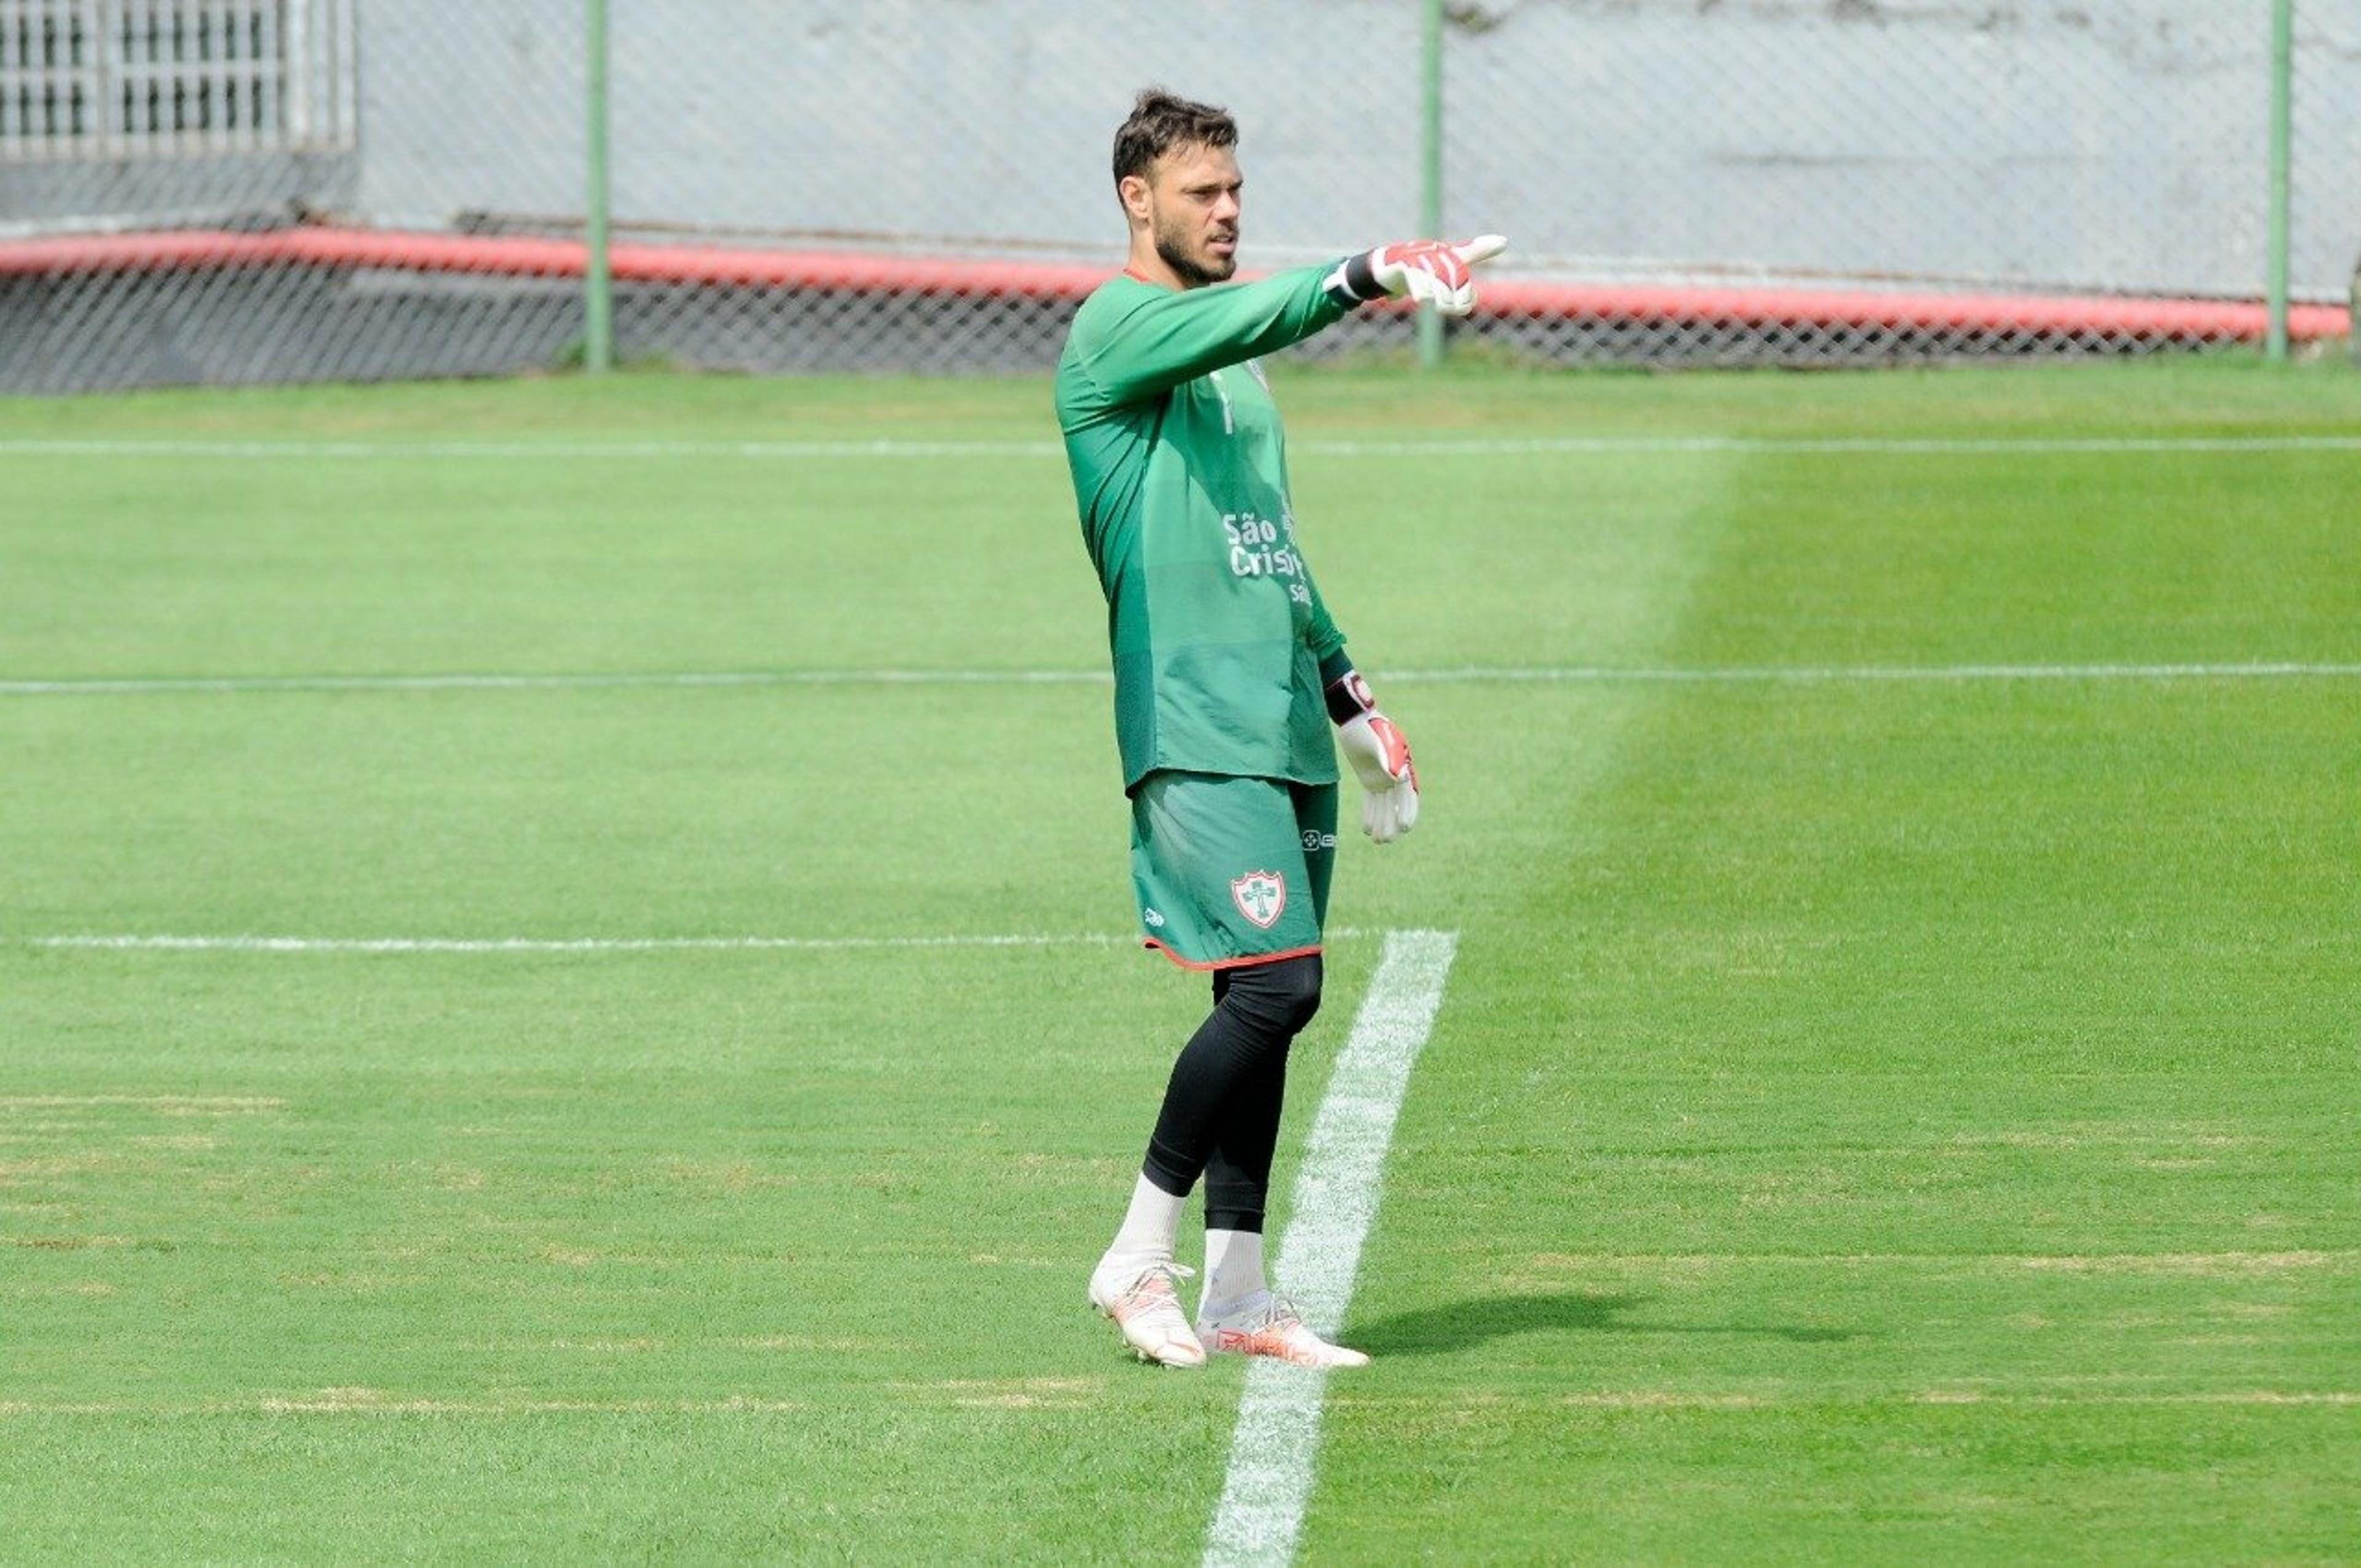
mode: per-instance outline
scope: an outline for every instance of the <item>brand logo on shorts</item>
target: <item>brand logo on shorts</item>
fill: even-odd
[[[1234,902],[1246,919],[1259,928],[1268,929],[1277,922],[1286,906],[1286,885],[1279,874],[1265,871],[1255,871],[1235,880],[1231,884]]]
[[[1144,906],[1142,911],[1144,922],[1152,928],[1162,928],[1166,924],[1166,918],[1153,907]]]
[[[1332,850],[1335,848],[1337,840],[1334,834],[1324,834],[1316,829],[1308,828],[1301,831],[1301,845],[1307,853],[1316,853],[1325,850]]]

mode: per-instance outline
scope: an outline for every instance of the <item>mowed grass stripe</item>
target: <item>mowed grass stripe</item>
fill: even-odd
[[[619,1541],[659,1546],[681,1530],[796,1562],[863,1548],[928,1562],[981,1541],[994,1558],[1044,1560],[1077,1541],[1101,1502],[1008,1510],[994,1504],[1009,1477],[1076,1480],[1088,1497],[1160,1495],[1201,1520],[1214,1481],[1144,1475],[1124,1434],[1154,1428],[1215,1457],[1229,1428],[1224,1390],[1132,1375],[1096,1321],[1072,1308],[1137,1127],[1202,992],[1154,958],[1098,950],[883,953],[858,963],[749,963],[666,952],[622,965],[415,958],[321,959],[1,955],[0,1036],[43,1102],[0,1117],[0,1310],[12,1322],[0,1494],[25,1558],[333,1557],[356,1522],[383,1549],[515,1561],[598,1558]],[[272,1105],[190,1121],[180,1087],[268,1091]],[[1087,1538],[1137,1557],[1171,1524],[1089,1524]],[[92,1512],[107,1472],[140,1477],[131,1507]],[[1367,962],[1348,951],[1333,959],[1338,987],[1359,989]],[[946,1336],[988,1299],[1000,1325]],[[241,1506],[207,1510],[195,1499],[227,1486]],[[847,1512],[782,1505],[824,1496]]]
[[[370,1388],[251,1399],[170,1402],[0,1400],[0,1418],[77,1416],[137,1420],[249,1416],[340,1418],[460,1417],[508,1418],[574,1413],[730,1416],[752,1412],[808,1412],[824,1409],[820,1402],[753,1392],[705,1399],[460,1399],[390,1397]],[[1767,1396],[1749,1392],[1637,1388],[1563,1396],[1561,1405],[1596,1409],[1861,1409],[1899,1405],[1983,1405],[2035,1409],[2241,1406],[2348,1408],[2361,1405],[2361,1389],[2334,1391],[2257,1389],[2141,1393],[2096,1391],[2049,1394],[1943,1388],[1878,1397]],[[1071,1407],[1074,1398],[1051,1387],[1020,1406],[1011,1401],[1023,1396],[976,1395],[967,1402],[977,1408]],[[1343,1395],[1331,1402],[1357,1409],[1381,1408],[1390,1402],[1380,1397]],[[1277,1553],[1245,1555],[1243,1561],[1277,1562]]]
[[[0,456],[199,459],[242,461],[750,461],[1049,459],[1064,455],[1058,442],[1016,440],[919,441],[887,438],[859,441],[548,441],[506,442],[361,440],[219,440],[28,438],[0,441]],[[1664,436],[1546,436],[1374,441],[1308,438],[1290,444],[1301,457],[1427,459],[1444,457],[1690,455],[2068,456],[2361,453],[2361,434],[1947,438],[1876,436],[1766,437],[1697,434]]]
[[[1026,686],[1110,684],[1108,673],[1091,670],[814,670],[758,672],[489,674],[181,677],[0,680],[0,696],[71,696],[351,692],[509,691],[667,687],[689,689],[780,686]],[[1719,667],[1502,666],[1391,670],[1384,674],[1388,684],[1775,684],[2174,681],[2361,678],[2361,663],[2279,661],[2246,663],[1989,663],[1922,666],[1868,665],[1730,666]]]
[[[2349,684],[1852,681],[1795,690],[1764,681],[1634,690],[1601,785],[1564,803],[1533,787],[1525,806],[1571,822],[1554,856],[1500,857],[1505,908],[1466,925],[1470,954],[1399,1137],[1384,1244],[1363,1297],[1362,1342],[1400,1382],[1332,1402],[1308,1558],[1404,1561],[1464,1540],[1479,1559],[1583,1562],[2277,1561],[2348,1558],[2356,1475],[2354,1169],[2355,829],[2344,791],[2355,731]],[[2361,526],[2326,512],[2324,488],[2223,461],[2205,491],[2255,486],[2211,518],[2174,519],[2133,468],[2092,463],[2054,486],[1827,491],[1814,506],[1794,465],[1763,464],[1663,664],[1701,670],[1866,644],[1881,667],[1933,667],[1985,639],[2020,653],[2028,624],[2104,625],[2077,651],[2145,645],[2164,632],[2261,651],[2269,614],[2313,615],[2300,648],[2335,650]],[[1546,712],[1576,749],[1592,696],[1566,692]],[[1552,747],[1536,738],[1518,748],[1525,778],[1551,777]]]

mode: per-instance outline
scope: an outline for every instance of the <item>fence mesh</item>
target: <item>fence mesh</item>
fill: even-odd
[[[2273,34],[2268,0],[1509,0],[1445,7],[1441,184],[1445,232],[1506,231],[1517,246],[1457,340],[1553,362],[1813,364],[2210,347],[2259,339],[2268,261]],[[1107,148],[1135,90],[1152,82],[1229,105],[1242,122],[1249,270],[1332,257],[1420,229],[1423,6],[1419,0],[1203,0],[1193,7],[999,0],[610,0],[610,126],[616,343],[621,356],[724,369],[988,370],[1046,367],[1080,295],[1121,258]],[[588,126],[586,0],[0,0],[0,389],[502,373],[565,365],[583,342]],[[2293,69],[2292,328],[2300,344],[2345,334],[2361,226],[2361,0],[2298,0]],[[1407,345],[1404,319],[1373,315],[1306,347],[1328,355]]]

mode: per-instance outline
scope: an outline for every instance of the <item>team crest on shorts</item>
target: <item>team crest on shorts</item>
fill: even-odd
[[[1286,905],[1286,884],[1277,873],[1257,870],[1233,881],[1231,887],[1234,901],[1243,916],[1258,928],[1269,929],[1281,916]]]

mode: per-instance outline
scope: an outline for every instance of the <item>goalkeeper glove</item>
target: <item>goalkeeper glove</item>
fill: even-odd
[[[1441,314],[1464,317],[1473,310],[1477,299],[1472,268],[1501,253],[1509,242],[1496,234],[1459,243],[1426,240],[1389,244],[1343,261],[1325,284],[1331,294],[1346,304],[1363,302],[1384,295],[1433,304]]]
[[[1362,817],[1365,833],[1380,845],[1409,832],[1417,819],[1420,801],[1418,778],[1407,740],[1391,720],[1378,711],[1368,687],[1356,672],[1348,671],[1325,689],[1331,718],[1337,722],[1339,744],[1363,788]]]

